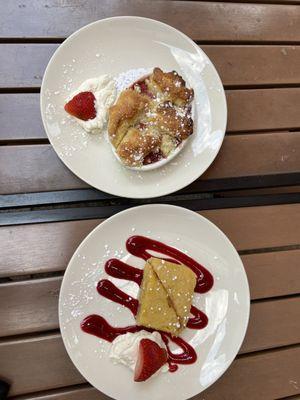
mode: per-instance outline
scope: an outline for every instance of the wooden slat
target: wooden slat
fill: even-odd
[[[300,114],[297,106],[300,102],[300,88],[282,88],[280,89],[262,89],[240,90],[227,90],[226,94],[228,106],[228,121],[227,130],[231,132],[279,129],[300,128]],[[39,94],[0,94],[0,108],[2,111],[0,114],[0,140],[46,139],[46,135],[41,120],[39,106]],[[14,114],[14,118],[10,117]]]
[[[58,296],[61,283],[61,277],[44,279],[4,284],[0,285],[0,302],[1,306],[0,315],[0,337],[17,335],[25,333],[38,332],[58,328]],[[251,314],[249,326],[245,340],[241,350],[242,353],[254,351],[298,343],[300,343],[300,320],[298,317],[300,305],[300,297],[295,298],[279,300],[274,300],[253,304],[251,308]],[[250,293],[253,287],[250,286]]]
[[[18,399],[19,400],[112,400],[102,393],[93,388],[88,385],[82,385],[78,387],[70,387],[66,389],[62,390],[55,390],[48,392],[48,394],[33,395],[29,395]]]
[[[289,186],[269,187],[263,188],[249,189],[239,190],[229,191],[231,192],[225,191],[219,192],[217,193],[223,197],[232,197],[232,195],[242,197],[249,196],[262,195],[277,194],[282,193],[280,194],[287,193],[300,193],[300,187],[299,185],[295,185],[293,186]]]
[[[292,251],[273,252],[269,253],[245,255],[242,257],[251,290],[251,299],[257,299],[279,296],[283,296],[293,294],[300,293],[300,270],[299,266],[300,256],[300,250],[290,250]]]
[[[300,390],[298,384],[300,376],[300,348],[276,351],[264,354],[260,354],[236,360],[227,372],[223,376],[220,380],[200,395],[195,398],[198,400],[238,400],[244,399],[259,400],[269,400],[278,399],[282,397],[298,394]]]
[[[81,221],[75,221],[14,226],[0,228],[0,277],[46,272],[51,272],[64,270],[75,249],[90,231],[102,221],[100,220],[85,220]],[[230,239],[238,250],[279,247],[299,244],[300,232],[300,224],[299,220],[300,204],[285,205],[213,210],[200,212],[200,213],[220,227]],[[289,275],[284,276],[283,272],[279,271],[286,259],[287,271],[297,278],[297,263],[298,251],[271,255],[255,255],[243,256],[250,281],[258,274],[270,271],[268,264],[272,264],[283,281],[282,288],[279,294],[286,294],[287,286],[290,286],[291,293],[298,289],[297,282],[290,282]],[[275,286],[274,278],[270,277],[270,286],[266,288],[258,283],[254,296],[268,297],[272,295],[272,285],[277,292],[279,283]]]
[[[0,313],[0,337],[9,336],[31,332],[35,332],[49,330],[58,328],[58,300],[60,287],[62,279],[61,277],[50,278],[33,280],[3,284],[0,285],[0,302],[1,306]]]
[[[25,339],[6,341],[0,343],[0,359],[6,361],[0,363],[0,375],[12,384],[9,394],[13,395],[66,386],[84,382],[84,380],[70,360],[66,352],[60,334],[53,334],[44,336]]]
[[[275,300],[256,303],[251,305],[249,325],[247,331],[245,339],[241,348],[240,353],[244,353],[293,344],[300,343],[300,323],[299,319],[300,301],[300,297],[295,297],[297,298]],[[251,292],[252,287],[250,287]]]
[[[261,135],[242,135],[226,137],[220,152],[214,163],[200,179],[204,180],[261,175],[299,172],[300,168],[300,159],[297,151],[300,147],[300,134],[293,132],[281,132]],[[69,171],[59,159],[50,145],[22,145],[18,146],[6,146],[0,147],[0,185],[2,194],[42,191],[60,190],[84,188],[88,186]],[[261,152],[262,147],[268,151]]]
[[[0,94],[0,140],[15,140],[46,139],[46,134],[42,123],[39,105],[39,94]]]
[[[206,399],[239,400],[243,398],[250,398],[254,400],[270,400],[299,393],[299,387],[295,387],[291,382],[298,382],[300,378],[300,348],[285,349],[244,357],[235,361],[230,368],[219,381],[204,393]],[[0,344],[0,358],[6,360],[6,364],[0,366],[0,374],[12,382],[10,395],[25,393],[62,387],[83,382],[82,378],[73,366],[66,353],[59,335],[49,335],[39,338],[34,338],[4,342]],[[199,400],[204,398],[200,395]]]
[[[217,225],[229,238],[238,250],[279,247],[287,245],[295,245],[299,244],[300,232],[300,204],[292,205],[266,206],[222,210],[202,211],[201,214]]]
[[[266,4],[288,4],[286,5],[292,4],[296,4],[300,3],[300,0],[262,0],[264,1],[258,0],[251,0],[251,3],[262,3],[262,2]],[[239,0],[239,3],[249,3],[249,0]],[[228,2],[236,2],[236,0],[226,0],[226,4]]]
[[[264,46],[260,45],[256,46],[226,45],[203,45],[202,48],[207,54],[215,65],[225,86],[250,85],[300,84],[300,46]],[[0,44],[0,52],[6,61],[0,65],[0,87],[11,88],[40,87],[43,74],[49,60],[52,55],[59,45],[57,44]]]
[[[240,4],[215,2],[163,1],[156,1],[154,8],[151,2],[140,0],[104,0],[100,2],[96,0],[77,0],[76,2],[69,0],[59,3],[55,0],[34,0],[27,2],[23,8],[18,0],[13,0],[7,3],[1,3],[0,13],[1,17],[0,32],[0,37],[64,37],[68,35],[89,22],[108,17],[122,15],[137,15],[157,19],[167,23],[183,31],[195,40],[206,41],[263,41],[268,42],[272,41],[291,42],[300,41],[300,9],[294,5],[285,6],[279,5],[253,4]],[[31,20],[34,15],[34,24]]]
[[[86,220],[82,221],[63,222],[54,224],[39,224],[35,225],[0,228],[0,246],[2,254],[0,261],[0,276],[9,276],[45,272],[53,272],[65,269],[73,253],[80,243],[95,226],[99,224],[100,220]]]
[[[57,44],[0,44],[0,50],[1,56],[5,62],[2,62],[0,68],[0,87],[8,88],[29,87],[40,87],[45,69],[51,57],[58,46]]]
[[[218,46],[206,45],[201,46],[214,64],[219,73],[224,85],[232,86],[241,85],[262,85],[291,84],[298,84],[300,76],[300,46],[236,46],[232,45],[228,46]]]
[[[300,116],[297,105],[300,101],[300,88],[282,88],[280,89],[234,90],[226,91],[226,95],[228,104],[228,118],[227,131],[246,131],[255,129],[279,129],[300,128]],[[259,128],[254,127],[259,125]]]

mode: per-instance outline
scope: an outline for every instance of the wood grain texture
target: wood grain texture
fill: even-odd
[[[300,46],[243,46],[229,45],[225,46],[209,45],[200,46],[209,57],[217,69],[222,81],[225,86],[258,85],[265,85],[288,84],[299,83],[300,73]]]
[[[253,135],[249,134],[226,137],[219,154],[214,162],[201,178],[203,180],[262,175],[299,172],[300,168],[300,159],[297,151],[300,147],[300,134],[293,132],[282,132],[260,135]],[[2,194],[59,190],[85,188],[89,186],[75,176],[62,163],[50,145],[22,145],[18,146],[0,146],[0,185]],[[262,147],[268,151],[261,152]]]
[[[300,323],[299,319],[300,301],[300,297],[288,299],[281,299],[270,301],[255,303],[251,305],[250,316],[249,323],[244,341],[240,350],[240,353],[244,353],[293,344],[300,343]]]
[[[0,302],[1,306],[0,315],[0,337],[17,335],[27,333],[40,332],[53,329],[58,329],[58,295],[62,279],[59,277],[4,284],[0,285]],[[264,302],[256,303],[251,306],[251,313],[249,325],[245,340],[241,349],[241,353],[256,351],[271,348],[288,345],[296,343],[300,343],[300,320],[298,316],[300,305],[300,297],[290,299],[274,300]],[[252,288],[250,285],[250,292]]]
[[[268,206],[258,207],[249,207],[223,210],[203,211],[199,213],[204,216],[217,225],[228,237],[237,249],[241,250],[278,247],[288,245],[294,245],[299,244],[300,232],[300,204],[295,204],[291,205]]]
[[[39,94],[28,93],[26,94],[0,94],[0,140],[6,141],[11,140],[17,140],[46,139],[46,134],[42,122],[39,104]],[[13,114],[14,118],[11,118]]]
[[[113,16],[128,15],[136,15],[156,19],[171,25],[189,35],[192,39],[202,41],[253,41],[270,42],[274,41],[293,42],[300,40],[300,9],[294,5],[239,4],[216,2],[164,1],[155,1],[155,8],[150,1],[142,0],[104,0],[100,2],[96,0],[66,0],[62,2],[57,0],[33,0],[23,5],[17,0],[12,0],[7,4],[1,3],[0,13],[1,17],[0,30],[0,37],[66,37],[82,26],[99,19]]]
[[[298,382],[300,378],[300,347],[291,349],[285,349],[249,356],[236,360],[220,380],[200,396],[198,400],[239,400],[243,398],[250,398],[254,400],[270,400],[299,393],[299,388],[290,382]],[[83,383],[83,379],[75,369],[64,350],[62,341],[59,335],[47,335],[41,337],[19,340],[7,341],[0,344],[0,358],[7,360],[6,366],[0,365],[0,374],[6,377],[12,384],[10,395],[15,395],[56,388],[74,384]],[[30,364],[30,368],[23,367]]]
[[[58,46],[57,44],[0,44],[0,49],[1,57],[6,60],[6,63],[2,62],[0,68],[0,87],[10,88],[31,87],[40,87],[45,69],[51,57]]]
[[[0,245],[2,253],[0,271],[0,276],[26,275],[31,273],[52,272],[65,269],[71,257],[75,250],[81,242],[94,227],[99,224],[100,220],[87,220],[83,221],[64,222],[53,224],[39,224],[23,226],[0,228]]]
[[[201,45],[202,48],[214,64],[218,71],[224,85],[235,86],[252,85],[300,84],[300,46],[270,46],[258,45],[254,46],[244,45]],[[6,61],[0,65],[0,87],[9,88],[22,88],[31,87],[36,88],[40,87],[42,78],[46,67],[51,57],[59,45],[57,44],[30,44],[0,44],[0,52]]]
[[[13,395],[61,387],[84,382],[84,378],[79,373],[73,365],[66,352],[60,334],[51,334],[32,338],[0,342],[0,359],[6,361],[0,363],[0,375],[12,384],[9,394]]]
[[[246,271],[251,291],[251,299],[260,299],[270,297],[282,296],[300,293],[300,270],[299,266],[300,258],[300,250],[293,250],[289,251],[273,252],[268,253],[245,255],[241,257]]]
[[[226,93],[228,108],[228,121],[227,130],[231,132],[250,131],[254,133],[258,130],[262,130],[300,128],[300,116],[297,105],[300,103],[300,88],[283,88],[279,89],[262,89],[240,90],[227,90]],[[27,93],[18,94],[0,94],[0,140],[44,139],[47,137],[42,124],[39,106],[39,94]],[[16,118],[11,118],[12,114]]]
[[[26,395],[18,398],[20,400],[111,400],[111,398],[105,395],[99,391],[88,385],[84,384],[76,387],[72,386],[65,389],[58,389],[50,391],[47,391],[47,393],[32,395]],[[11,400],[17,400],[17,398],[12,397]]]
[[[246,131],[256,129],[262,130],[279,129],[300,128],[300,116],[297,105],[300,103],[300,88],[278,88],[276,89],[238,90],[227,90],[226,94],[228,109],[228,114],[227,131]]]
[[[211,387],[195,398],[195,400],[239,400],[243,399],[260,400],[271,400],[300,393],[298,384],[300,376],[300,347],[293,349],[280,350],[248,357],[236,360],[224,375]]]
[[[62,277],[49,278],[9,283],[0,285],[0,302],[1,306],[0,313],[0,337],[9,336],[31,332],[36,332],[54,329],[58,329],[58,300]]]
[[[61,271],[65,269],[73,253],[84,238],[102,220],[84,220],[54,223],[32,224],[21,226],[0,227],[0,277],[46,272]],[[286,246],[299,244],[300,232],[300,223],[299,219],[300,205],[296,204],[286,205],[254,207],[204,211],[200,213],[216,224],[230,239],[238,250],[245,250]],[[283,281],[280,294],[284,294],[290,284],[291,294],[299,287],[297,282],[291,283],[288,273],[284,278],[284,272],[281,268],[287,259],[288,271],[296,277],[298,273],[297,268],[298,251],[293,252],[289,251],[285,253],[243,256],[250,281],[257,278],[261,273],[270,272],[272,264]],[[269,297],[273,289],[277,291],[280,281],[275,285],[275,277],[270,280],[270,287],[258,284],[253,296]]]

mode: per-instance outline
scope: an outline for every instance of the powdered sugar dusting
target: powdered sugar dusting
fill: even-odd
[[[135,82],[144,76],[148,75],[152,72],[153,68],[139,68],[135,69],[131,69],[127,71],[123,72],[122,72],[114,79],[117,90],[119,92],[123,91]]]

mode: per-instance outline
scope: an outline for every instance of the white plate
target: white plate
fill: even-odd
[[[95,22],[86,26],[73,34],[60,46],[51,59],[45,72],[41,90],[41,113],[47,135],[57,154],[70,170],[87,183],[103,191],[119,196],[135,198],[147,198],[165,195],[180,189],[197,179],[209,166],[217,155],[224,137],[227,118],[226,100],[222,84],[214,67],[203,51],[189,38],[177,30],[161,22],[139,17],[115,17]],[[116,76],[131,69],[148,69],[159,65],[164,71],[176,70],[186,80],[189,87],[193,87],[195,92],[195,110],[194,133],[188,143],[176,158],[163,167],[150,171],[133,171],[125,168],[116,160],[105,135],[90,135],[77,125],[73,119],[69,119],[63,108],[67,98],[84,80],[107,73]]]
[[[77,249],[69,264],[63,280],[59,302],[59,312],[60,326],[65,346],[74,364],[85,378],[100,391],[118,400],[183,400],[198,394],[218,379],[230,365],[239,350],[247,328],[250,302],[247,278],[240,258],[230,241],[215,225],[196,213],[183,208],[169,205],[145,205],[124,211],[108,219],[93,230]],[[141,260],[128,254],[125,247],[126,240],[134,234],[147,236],[182,250],[202,264],[213,274],[215,282],[213,288],[205,294],[195,294],[193,303],[206,313],[209,319],[207,327],[202,330],[193,330],[187,329],[180,335],[195,347],[198,357],[197,363],[185,366],[180,365],[177,372],[160,374],[143,383],[134,383],[132,372],[124,366],[112,364],[108,356],[110,344],[81,331],[80,324],[83,318],[90,314],[100,314],[114,326],[126,326],[135,322],[129,311],[97,294],[96,285],[100,279],[107,277],[133,297],[137,296],[138,286],[134,283],[108,277],[103,269],[105,261],[112,257],[120,257],[133,266],[143,267]]]

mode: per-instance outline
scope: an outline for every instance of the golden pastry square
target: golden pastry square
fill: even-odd
[[[140,304],[137,317],[137,324],[154,329],[170,333],[176,337],[186,326],[190,313],[194,290],[196,285],[196,276],[191,269],[182,264],[177,264],[157,258],[153,257],[147,261],[144,269],[144,273],[139,300]]]

